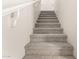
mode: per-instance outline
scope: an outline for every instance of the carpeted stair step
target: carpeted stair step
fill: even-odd
[[[30,37],[31,42],[67,42],[67,36],[64,34],[32,34]]]
[[[41,13],[56,13],[53,11],[41,11]]]
[[[46,21],[45,20],[43,21],[40,20],[36,22],[39,23],[59,23],[59,21],[48,21],[50,20]]]
[[[29,54],[30,56],[30,54],[39,55],[45,55],[58,56],[72,56],[73,54],[73,49],[71,45],[67,43],[60,43],[52,42],[54,43],[50,42],[35,42],[37,43],[33,42],[35,43],[30,43],[28,48],[27,46],[25,49],[25,51],[26,49],[25,54]]]
[[[40,14],[40,16],[56,16],[56,14]]]
[[[40,14],[39,17],[56,17],[56,15],[54,13],[53,15],[47,14]]]
[[[39,14],[48,14],[55,15],[55,12],[42,12]]]
[[[23,59],[76,59],[72,56],[51,56],[39,55],[26,55],[26,57],[25,55]]]
[[[56,15],[41,15],[38,17],[56,17]]]
[[[62,34],[63,33],[63,29],[61,28],[52,28],[54,29],[50,28],[34,28],[34,34]]]
[[[36,21],[60,21],[57,19],[39,19]]]
[[[57,28],[61,27],[59,23],[36,23],[35,26],[37,28]]]
[[[37,19],[57,19],[57,17],[40,17]]]
[[[39,15],[55,15],[57,14],[51,13],[42,13]]]
[[[56,15],[54,11],[49,11],[51,12],[47,11],[41,11],[40,15]]]

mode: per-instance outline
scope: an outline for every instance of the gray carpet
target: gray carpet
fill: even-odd
[[[31,42],[25,46],[25,57],[24,55],[23,59],[75,59],[73,56],[73,49],[72,45],[70,45],[67,41],[67,35],[65,35],[62,28],[61,29],[61,24],[59,22],[58,17],[57,19],[56,15],[54,11],[41,11],[40,15],[37,21],[33,30],[33,33],[30,37]]]

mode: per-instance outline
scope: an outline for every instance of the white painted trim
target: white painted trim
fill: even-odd
[[[22,4],[12,7],[4,9],[3,8],[2,16],[5,16],[9,14],[18,10],[19,8],[19,10],[29,5],[33,4],[37,2],[39,2],[39,0],[34,0],[36,1],[30,1],[32,2]]]

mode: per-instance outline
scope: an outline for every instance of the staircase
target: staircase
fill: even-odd
[[[25,46],[25,57],[24,55],[23,59],[75,59],[73,56],[73,48],[67,41],[67,36],[63,33],[63,29],[62,29],[60,24],[54,12],[55,11],[41,11],[40,15],[35,25],[35,27],[32,35],[30,36],[31,42]]]

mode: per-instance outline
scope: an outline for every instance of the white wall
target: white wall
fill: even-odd
[[[64,28],[64,32],[68,35],[68,42],[71,43],[74,48],[74,54],[76,58],[77,54],[77,44],[76,46],[77,40],[77,24],[76,26],[77,22],[77,14],[76,16],[77,12],[76,8],[77,10],[76,6],[77,8],[76,4],[76,0],[56,0],[55,10],[58,17],[63,28]]]
[[[27,3],[33,0],[2,0],[2,5],[3,3],[2,7],[3,5],[3,9],[6,8],[14,6],[20,4],[25,3]]]
[[[17,15],[16,17],[17,13],[16,14],[17,10],[15,13],[15,15],[12,19],[11,16],[11,14],[4,16],[3,17],[3,48],[2,46],[3,50],[3,59],[22,59],[23,55],[24,57],[25,51],[24,47],[30,40],[30,36],[32,33],[34,25],[34,23],[37,18],[36,18],[39,14],[39,10],[40,12],[39,7],[40,9],[39,2],[36,6],[36,4],[32,5],[30,5],[20,10],[20,14],[19,18],[16,23],[16,26],[13,26],[13,20],[16,20]]]
[[[53,11],[54,10],[54,6],[55,0],[41,0],[41,10],[52,10]]]

